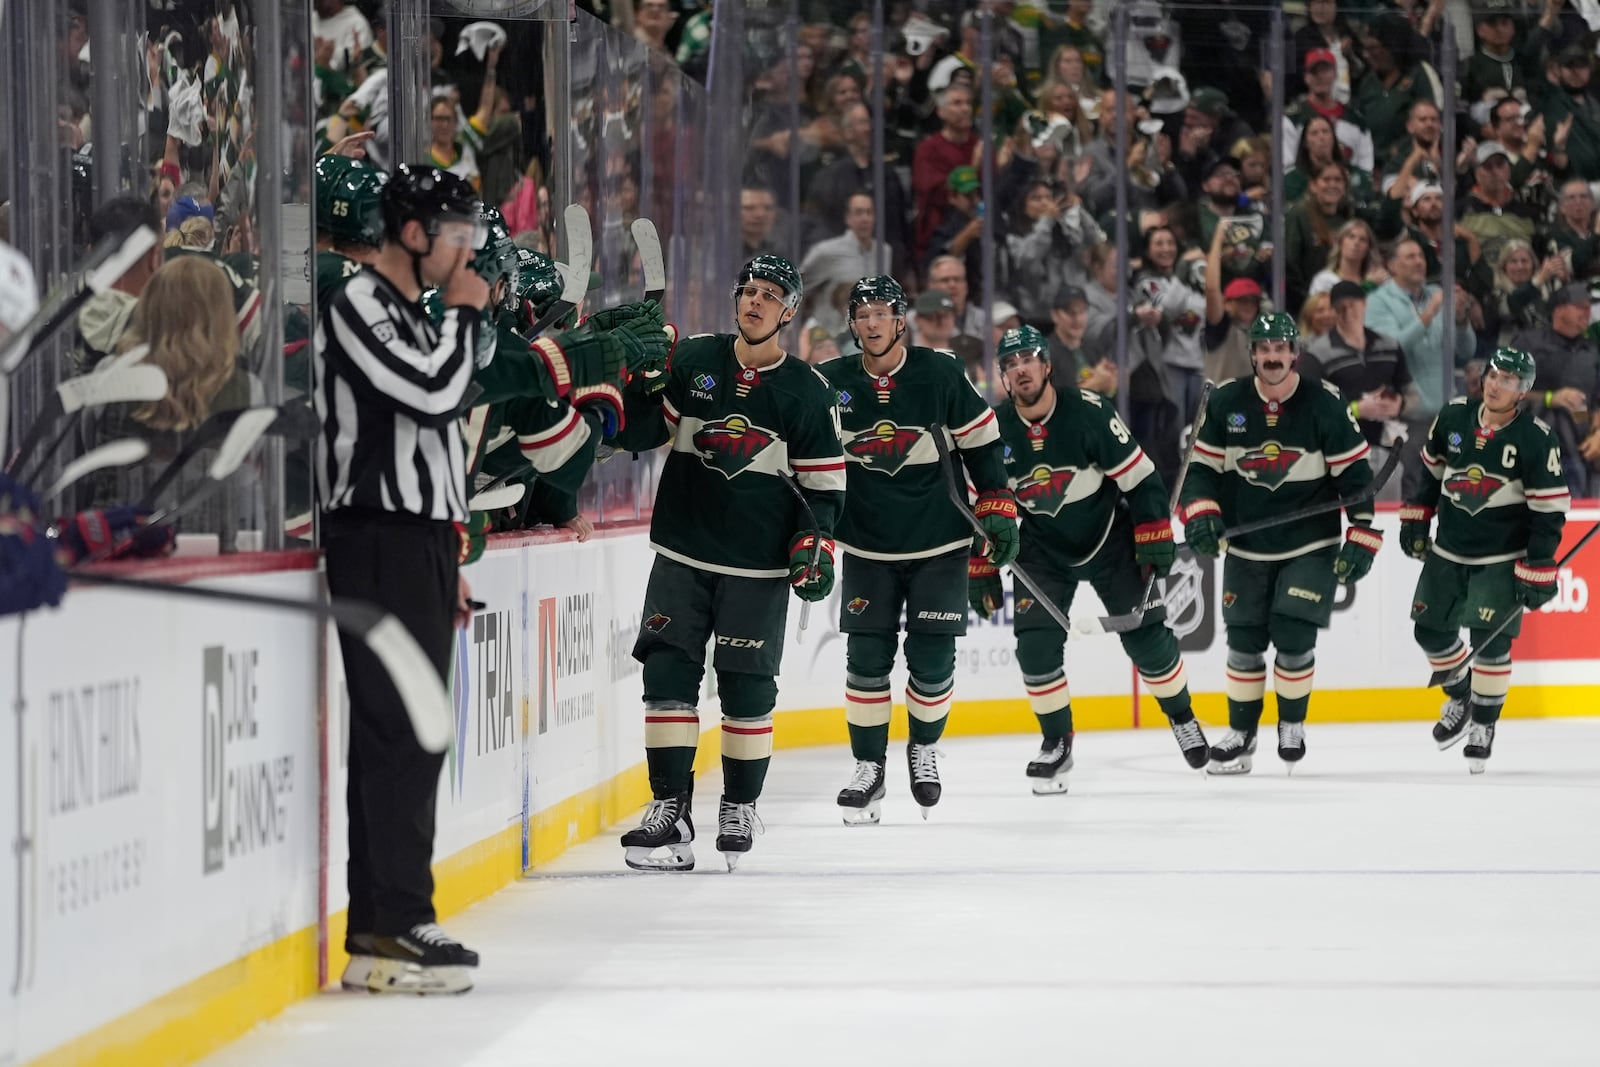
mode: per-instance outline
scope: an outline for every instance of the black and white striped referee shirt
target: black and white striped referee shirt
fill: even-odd
[[[323,510],[358,508],[414,515],[434,520],[464,522],[468,519],[464,445],[457,420],[474,370],[473,354],[481,317],[469,308],[448,308],[438,329],[428,319],[419,303],[409,301],[370,266],[355,274],[333,300],[316,331],[314,343],[314,400],[322,424],[321,457],[317,473]]]

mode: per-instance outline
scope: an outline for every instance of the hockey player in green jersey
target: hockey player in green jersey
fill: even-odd
[[[1120,614],[1139,608],[1149,571],[1165,577],[1176,560],[1169,503],[1161,478],[1116,413],[1099,394],[1075,389],[1057,391],[1051,383],[1048,343],[1037,330],[1026,326],[1008,330],[1000,340],[996,362],[1011,399],[995,407],[1009,482],[1022,509],[1020,562],[1063,612],[1069,609],[1079,581],[1089,581],[1109,611]],[[1034,794],[1066,793],[1074,736],[1069,688],[1064,669],[1065,631],[1017,585],[1014,615],[1017,663],[1043,736],[1040,752],[1025,770]],[[1192,710],[1186,672],[1176,638],[1165,624],[1165,609],[1157,605],[1145,613],[1140,627],[1120,635],[1123,647],[1161,707],[1189,765],[1197,770],[1208,762],[1207,740]],[[972,560],[969,595],[973,609],[986,618],[1003,608],[1004,592],[998,570],[990,561]]]
[[[731,870],[752,844],[756,811],[772,749],[772,725],[789,590],[808,602],[824,599],[833,586],[833,533],[844,499],[845,473],[831,388],[814,369],[783,351],[777,334],[795,315],[803,294],[799,271],[782,257],[760,254],[743,267],[733,292],[736,333],[689,337],[678,343],[662,376],[634,375],[624,393],[626,424],[615,443],[636,453],[669,443],[652,519],[650,543],[656,553],[633,654],[643,665],[646,758],[653,799],[639,827],[622,836],[628,866],[643,870],[685,871],[693,868],[692,769],[699,736],[698,702],[707,644],[715,635],[714,664],[722,706],[721,743],[724,791],[719,808],[717,846]],[[792,477],[807,505],[796,499]]]
[[[319,311],[325,310],[347,279],[359,271],[363,264],[375,261],[383,236],[383,223],[379,207],[379,196],[388,175],[358,159],[329,154],[319,158],[314,166],[315,212],[317,235],[314,263],[315,297]]]
[[[1555,559],[1570,502],[1557,440],[1547,425],[1519,407],[1535,376],[1535,362],[1529,353],[1502,347],[1492,354],[1483,373],[1483,400],[1455,399],[1436,416],[1421,453],[1427,476],[1401,508],[1401,545],[1406,554],[1423,561],[1411,611],[1416,639],[1436,672],[1450,672],[1443,686],[1447,698],[1432,734],[1440,749],[1448,749],[1466,736],[1465,754],[1471,773],[1481,773],[1492,752],[1495,728],[1510,685],[1512,640],[1519,632],[1522,609],[1536,609],[1555,596],[1557,575]],[[1458,635],[1467,628],[1477,661],[1468,667],[1471,654]],[[1487,638],[1510,614],[1513,620],[1491,640]],[[1437,511],[1437,537],[1430,540],[1430,527]]]
[[[861,279],[851,289],[847,312],[852,333],[863,353],[831,359],[818,368],[837,394],[848,481],[845,509],[836,533],[844,555],[839,629],[847,636],[845,702],[855,773],[837,798],[846,825],[878,823],[885,789],[885,766],[892,699],[891,679],[904,613],[904,651],[910,679],[906,692],[910,732],[907,756],[912,795],[925,817],[941,796],[936,745],[943,732],[953,696],[956,638],[967,631],[964,579],[973,533],[947,494],[934,434],[945,434],[979,493],[974,511],[988,536],[981,548],[995,567],[1011,562],[1018,549],[1015,499],[1006,484],[994,414],[964,375],[962,363],[943,353],[907,344],[905,294],[894,278],[880,276]]]
[[[1290,315],[1276,313],[1259,316],[1249,330],[1253,377],[1227,380],[1213,392],[1199,430],[1180,508],[1187,542],[1196,553],[1215,557],[1223,551],[1221,540],[1226,527],[1360,495],[1372,479],[1367,446],[1358,425],[1335,389],[1302,382],[1297,371],[1298,329]],[[1353,583],[1370,571],[1382,538],[1372,527],[1373,505],[1365,502],[1345,508],[1352,523],[1342,540],[1338,507],[1239,537],[1227,544],[1222,583],[1222,611],[1228,650],[1226,685],[1230,728],[1211,750],[1210,774],[1232,774],[1249,772],[1264,702],[1267,648],[1275,647],[1274,678],[1278,719],[1278,755],[1291,767],[1305,755],[1304,725],[1313,684],[1316,631],[1329,625],[1337,583]]]

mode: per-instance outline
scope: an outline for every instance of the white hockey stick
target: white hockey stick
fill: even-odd
[[[652,300],[659,304],[663,299],[667,283],[666,269],[658,231],[653,221],[647,218],[638,218],[631,224],[631,232],[640,256],[646,300]]]
[[[137,438],[126,438],[109,442],[91,450],[67,465],[57,480],[45,494],[45,500],[55,498],[71,485],[90,473],[107,468],[120,467],[139,462],[148,456],[150,449],[148,442]]]
[[[60,383],[48,397],[6,468],[7,473],[17,473],[36,449],[49,427],[64,416],[84,409],[122,402],[153,402],[165,396],[168,388],[167,376],[158,366],[137,364],[72,378]]]
[[[581,205],[571,204],[564,210],[563,219],[569,254],[567,264],[555,264],[563,280],[562,296],[533,324],[529,334],[530,338],[536,338],[545,330],[568,314],[581,303],[587,290],[593,259],[592,231],[589,216]]]
[[[487,488],[471,497],[468,502],[469,509],[475,512],[496,510],[514,505],[522,499],[526,491],[526,486],[521,482],[513,484],[503,484]]]

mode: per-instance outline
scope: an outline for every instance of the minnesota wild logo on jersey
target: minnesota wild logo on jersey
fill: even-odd
[[[1046,465],[1037,465],[1024,476],[1015,480],[1015,493],[1019,502],[1028,512],[1055,518],[1068,501],[1068,490],[1078,472],[1075,468],[1056,468]]]
[[[878,471],[891,476],[895,474],[905,465],[917,443],[923,436],[924,427],[902,427],[889,420],[880,420],[869,429],[849,437],[844,444],[845,455],[861,462],[868,470]]]
[[[692,435],[696,451],[705,465],[731,479],[748,469],[761,453],[773,444],[776,438],[776,433],[752,423],[742,415],[734,414],[722,419],[705,423]]]
[[[1494,495],[1509,484],[1506,479],[1487,472],[1479,465],[1474,465],[1444,480],[1441,488],[1454,504],[1471,515],[1475,515],[1489,504]]]
[[[1257,448],[1245,452],[1237,459],[1237,468],[1248,481],[1274,491],[1287,480],[1296,463],[1307,454],[1302,450],[1284,446],[1275,441],[1267,441]]]

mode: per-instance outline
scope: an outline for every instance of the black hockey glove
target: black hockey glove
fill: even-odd
[[[1399,509],[1400,529],[1400,545],[1403,552],[1409,557],[1420,560],[1426,560],[1431,546],[1430,528],[1434,512],[1432,507],[1416,504],[1405,504]]]
[[[1333,569],[1339,584],[1353,584],[1370,572],[1382,542],[1382,534],[1368,526],[1352,525],[1346,530],[1346,540],[1336,558]]]
[[[1521,559],[1514,564],[1514,575],[1516,583],[1516,595],[1519,602],[1531,610],[1536,610],[1555,597],[1557,590],[1557,564],[1551,559],[1536,560]]]

